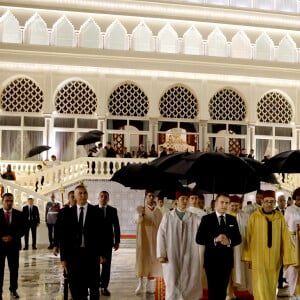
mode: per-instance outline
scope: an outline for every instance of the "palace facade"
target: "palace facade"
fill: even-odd
[[[17,0],[0,1],[0,91],[1,95],[0,126],[0,159],[5,160],[23,160],[28,150],[37,145],[46,144],[52,147],[51,154],[56,154],[59,160],[67,161],[86,155],[86,149],[76,145],[76,141],[83,133],[97,128],[104,132],[103,142],[111,141],[120,153],[123,146],[134,152],[142,143],[149,151],[151,144],[168,146],[177,150],[212,151],[224,148],[226,152],[238,153],[243,148],[255,150],[255,158],[261,160],[266,155],[273,155],[282,151],[300,148],[300,59],[299,55],[300,39],[300,0],[226,0],[160,1],[126,0],[122,1],[90,0]]]

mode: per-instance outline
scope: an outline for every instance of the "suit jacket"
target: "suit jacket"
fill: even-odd
[[[60,246],[61,260],[68,260],[80,248],[81,244],[81,236],[82,234],[78,220],[77,211],[77,205],[69,208],[64,211],[64,216],[59,225],[60,227],[59,232],[60,230]],[[103,256],[103,241],[101,221],[99,217],[99,210],[95,206],[88,204],[87,209],[86,215],[83,228],[83,232],[85,244],[85,248],[89,255],[96,256],[98,257]]]
[[[233,247],[241,243],[241,237],[236,219],[236,218],[228,214],[225,215],[226,223],[225,235],[231,240],[230,246],[224,246],[219,243],[215,244],[214,240],[220,233],[220,229],[221,229],[217,215],[214,211],[213,213],[203,216],[196,236],[196,241],[198,244],[205,245],[204,260],[204,268],[216,268],[221,265],[231,268],[233,267]]]
[[[22,237],[25,233],[25,223],[26,223],[22,212],[18,210],[14,209],[12,209],[11,223],[8,227],[5,217],[3,208],[1,208],[0,211],[0,250],[8,247],[12,250],[20,250],[21,248],[21,239]],[[11,242],[7,243],[2,241],[2,237],[8,235],[12,235],[13,239]]]
[[[98,205],[99,209],[101,218],[103,219],[104,237],[103,236],[105,246],[106,246],[111,249],[115,244],[119,244],[120,242],[120,228],[118,216],[117,211],[117,209],[107,204],[106,209],[106,214],[104,218],[104,211]]]
[[[40,224],[40,218],[38,206],[34,205],[32,207],[32,215],[31,224],[37,225]],[[30,221],[29,218],[29,205],[27,205],[23,207],[23,213],[25,220]]]
[[[281,209],[278,207],[276,207],[275,210],[276,210],[283,214]],[[282,209],[284,210],[284,214],[286,210],[286,209],[287,208]]]

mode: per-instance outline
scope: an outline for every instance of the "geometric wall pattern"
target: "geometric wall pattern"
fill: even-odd
[[[113,91],[109,98],[108,106],[110,114],[117,116],[131,116],[142,117],[146,116],[149,110],[149,102],[148,98],[145,94],[139,87],[134,84],[130,83],[126,83],[121,85]]]
[[[97,106],[97,98],[95,93],[85,82],[73,80],[64,85],[57,93],[55,99],[55,105],[57,113],[72,114],[92,114],[96,112]]]
[[[240,95],[235,91],[231,89],[226,88],[219,91],[210,99],[209,104],[209,110],[210,118],[213,120],[239,121],[243,121],[246,116],[246,106],[244,101]]]
[[[178,118],[193,119],[197,117],[198,113],[198,102],[196,98],[191,91],[186,88],[182,86],[176,86],[167,90],[160,100],[159,108],[161,116],[167,118]]]
[[[3,90],[1,94],[1,106],[4,111],[13,112],[41,112],[43,103],[43,93],[41,89],[31,80],[27,78],[18,78],[9,83]]]
[[[289,124],[292,120],[293,115],[293,111],[292,107],[288,101],[287,101],[283,95],[277,92],[269,92],[261,98],[257,105],[257,116],[260,122],[280,123],[285,124]]]

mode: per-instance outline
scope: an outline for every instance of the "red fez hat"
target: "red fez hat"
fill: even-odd
[[[241,202],[241,198],[240,197],[236,195],[232,195],[231,197],[230,195],[230,202],[239,203]]]
[[[176,194],[176,199],[179,199],[180,196],[187,196],[188,195],[187,191],[177,191]]]
[[[263,198],[270,197],[275,199],[276,195],[275,191],[271,190],[267,190],[263,191]]]
[[[297,198],[295,197],[300,196],[300,187],[296,189],[293,193],[292,197],[295,201],[296,199]]]

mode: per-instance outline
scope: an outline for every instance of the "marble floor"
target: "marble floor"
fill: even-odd
[[[39,245],[38,250],[20,251],[20,258],[19,281],[19,287],[18,291],[20,295],[20,299],[27,300],[63,300],[63,278],[59,258],[52,255],[51,251],[47,249],[46,245]],[[109,288],[111,292],[111,297],[101,296],[101,299],[118,300],[154,300],[154,296],[145,294],[140,296],[135,296],[134,292],[137,282],[134,269],[135,263],[135,246],[133,241],[127,243],[123,243],[119,250],[113,253],[111,282]],[[6,268],[3,292],[3,300],[10,300],[8,288],[9,284],[9,272]],[[290,298],[278,297],[278,300],[286,300]]]

